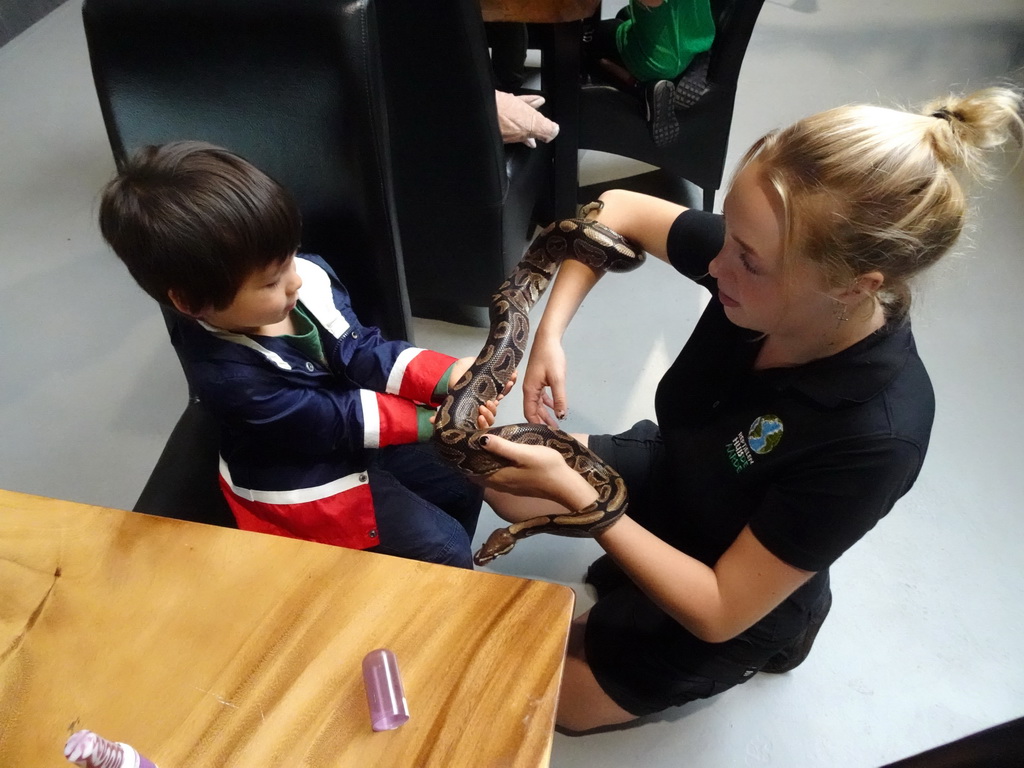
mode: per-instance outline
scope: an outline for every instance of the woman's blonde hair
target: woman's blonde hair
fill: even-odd
[[[878,271],[886,278],[878,296],[890,317],[903,317],[910,307],[909,279],[934,263],[951,248],[963,229],[967,199],[957,175],[962,171],[975,178],[987,178],[986,151],[1024,138],[1021,92],[1009,87],[992,87],[964,96],[951,96],[927,104],[919,114],[867,105],[844,106],[811,116],[783,130],[763,136],[745,155],[739,168],[756,161],[783,200],[786,253],[798,252],[821,264],[833,286],[845,285],[861,274]]]

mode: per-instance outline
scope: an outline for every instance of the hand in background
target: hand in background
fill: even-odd
[[[559,126],[536,109],[544,103],[544,98],[537,95],[522,95],[518,96],[502,91],[495,90],[495,95],[499,127],[504,143],[523,143],[535,148],[537,139],[547,144],[558,135]]]

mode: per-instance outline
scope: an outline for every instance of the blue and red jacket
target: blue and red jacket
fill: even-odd
[[[434,390],[456,358],[399,341],[385,341],[377,328],[361,325],[352,309],[349,295],[328,265],[318,256],[299,254],[295,266],[303,281],[298,300],[316,325],[326,361],[313,359],[283,338],[240,334],[222,330],[199,321],[182,320],[172,335],[193,394],[222,422],[220,485],[240,528],[361,549],[377,544],[376,521],[366,467],[366,450],[394,444],[417,442],[423,404],[435,406]]]

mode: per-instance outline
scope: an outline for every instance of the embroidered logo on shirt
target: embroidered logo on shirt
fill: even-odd
[[[783,433],[783,423],[776,415],[766,415],[756,419],[752,424],[748,432],[747,441],[751,449],[758,454],[767,454],[776,447],[781,440]]]
[[[774,415],[764,415],[754,420],[746,434],[742,432],[738,433],[727,446],[727,455],[731,464],[737,473],[754,463],[754,454],[763,455],[768,453],[776,447],[781,440],[783,433],[783,425],[781,419]]]

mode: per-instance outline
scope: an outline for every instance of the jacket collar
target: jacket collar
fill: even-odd
[[[304,282],[299,290],[299,299],[303,305],[332,336],[339,339],[351,326],[335,305],[330,277],[324,269],[309,259],[297,256],[295,260],[296,270]],[[268,348],[248,335],[228,331],[198,320],[199,325],[212,334],[222,339],[251,349],[262,355],[270,362],[282,370],[291,370],[292,366],[279,354]]]
[[[348,330],[350,325],[335,304],[333,291],[330,277],[326,271],[314,262],[300,256],[295,258],[296,270],[302,279],[303,284],[299,291],[299,298],[303,305],[330,334],[336,338],[341,338]]]

